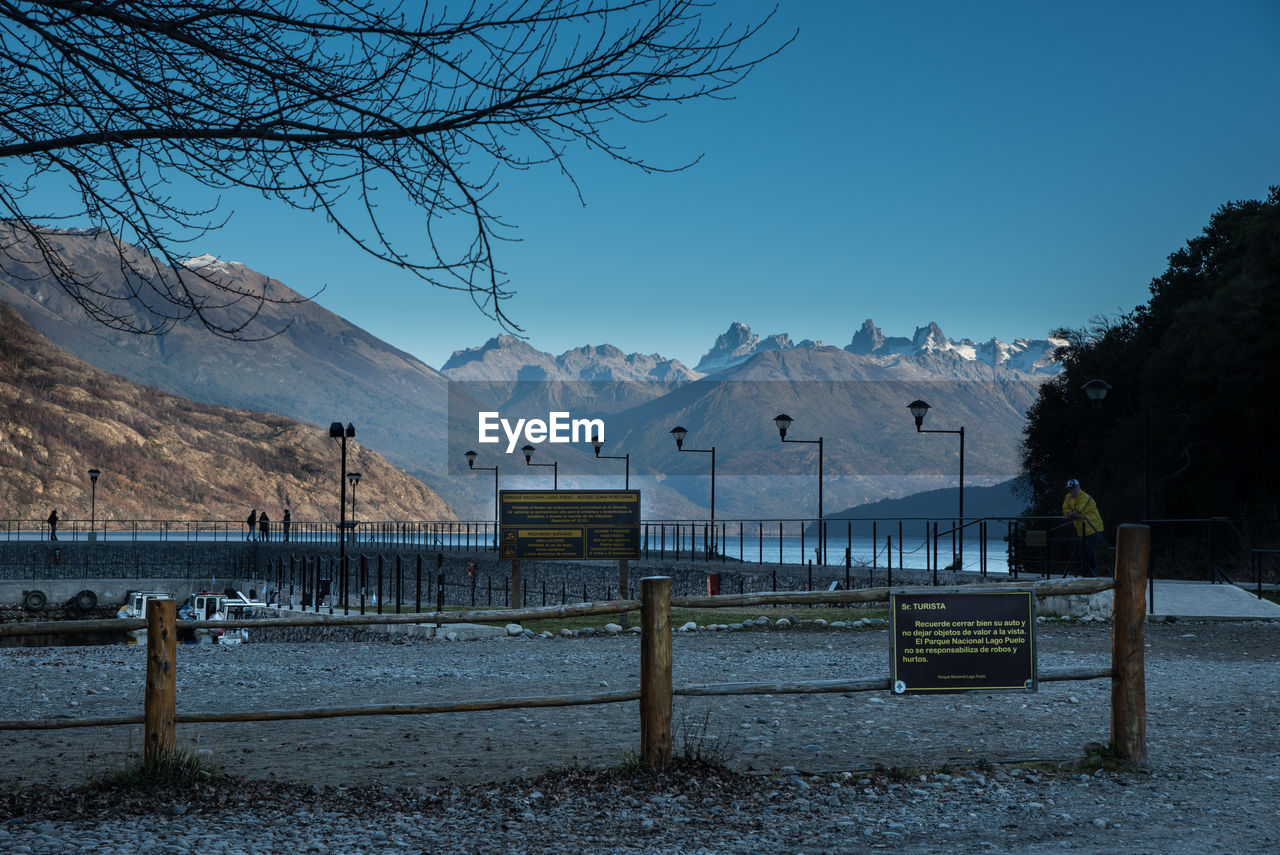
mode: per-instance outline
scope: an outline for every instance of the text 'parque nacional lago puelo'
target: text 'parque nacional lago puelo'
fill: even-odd
[[[605,439],[605,427],[603,419],[573,419],[568,411],[549,411],[547,419],[516,419],[513,423],[495,411],[480,411],[478,415],[478,443],[499,443],[502,439],[498,430],[507,438],[506,453],[510,454],[516,449],[522,437],[528,444],[586,442]]]

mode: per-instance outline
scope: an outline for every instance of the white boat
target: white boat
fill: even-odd
[[[173,596],[167,592],[147,591],[129,593],[125,603],[121,605],[117,611],[117,617],[127,619],[146,619],[147,603],[153,600],[174,600]],[[132,644],[146,638],[146,628],[125,631]]]
[[[254,617],[258,614],[258,609],[267,607],[265,602],[251,600],[238,591],[222,592],[205,591],[196,594],[179,610],[179,618],[183,620],[236,620]],[[249,640],[248,628],[234,628],[203,628],[194,630],[194,640],[198,643],[238,644]]]

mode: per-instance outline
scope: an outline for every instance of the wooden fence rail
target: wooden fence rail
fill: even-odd
[[[740,608],[745,606],[839,604],[889,601],[890,588],[819,592],[787,592],[671,598],[669,577],[642,578],[640,599],[508,610],[356,616],[320,616],[242,621],[183,621],[182,627],[357,626],[415,623],[508,623],[639,611],[641,615],[641,673],[639,689],[565,696],[474,699],[433,703],[193,714],[178,713],[175,708],[176,640],[175,603],[153,600],[147,620],[67,621],[0,626],[0,636],[119,631],[148,626],[148,659],[144,715],[95,718],[0,721],[0,731],[53,729],[144,724],[144,756],[174,746],[174,724],[263,721],[385,715],[408,715],[542,707],[577,706],[640,701],[642,762],[658,768],[671,759],[672,696],[839,693],[890,690],[889,678],[672,685],[671,608]],[[1115,579],[1042,580],[1031,586],[1038,598],[1099,592],[1115,587],[1111,668],[1069,668],[1040,671],[1039,682],[1112,679],[1111,726],[1113,747],[1119,756],[1141,765],[1146,762],[1143,642],[1144,592],[1149,531],[1143,526],[1119,526]],[[963,591],[996,591],[1028,588],[1015,585],[961,585]]]

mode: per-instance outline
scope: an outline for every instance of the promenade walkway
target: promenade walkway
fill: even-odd
[[[1188,619],[1280,619],[1280,605],[1265,599],[1259,599],[1256,594],[1231,584],[1211,584],[1206,582],[1157,580],[1154,586],[1154,611],[1148,600],[1148,612],[1156,616],[1169,616]]]

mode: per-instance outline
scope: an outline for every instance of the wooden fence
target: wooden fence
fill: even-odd
[[[891,588],[838,591],[785,592],[672,598],[668,577],[642,578],[640,599],[525,609],[359,616],[320,616],[239,621],[183,621],[183,628],[303,626],[366,626],[412,623],[504,623],[641,612],[641,665],[638,689],[562,696],[476,699],[419,704],[389,704],[353,707],[186,714],[176,712],[176,602],[152,601],[146,618],[0,625],[0,636],[114,632],[148,628],[144,716],[0,721],[0,731],[144,725],[144,759],[175,747],[177,724],[419,714],[640,702],[641,758],[650,767],[660,767],[671,759],[672,696],[838,693],[890,690],[889,677],[791,682],[727,683],[673,686],[671,608],[706,609],[772,605],[835,605],[889,601]],[[1146,764],[1144,654],[1144,593],[1150,532],[1145,526],[1119,526],[1114,579],[1080,579],[1040,581],[1032,585],[1037,598],[1114,590],[1111,667],[1040,670],[1038,681],[1049,682],[1111,678],[1111,743],[1117,755],[1137,765]],[[1027,585],[969,585],[956,588],[967,592],[1025,589]]]

